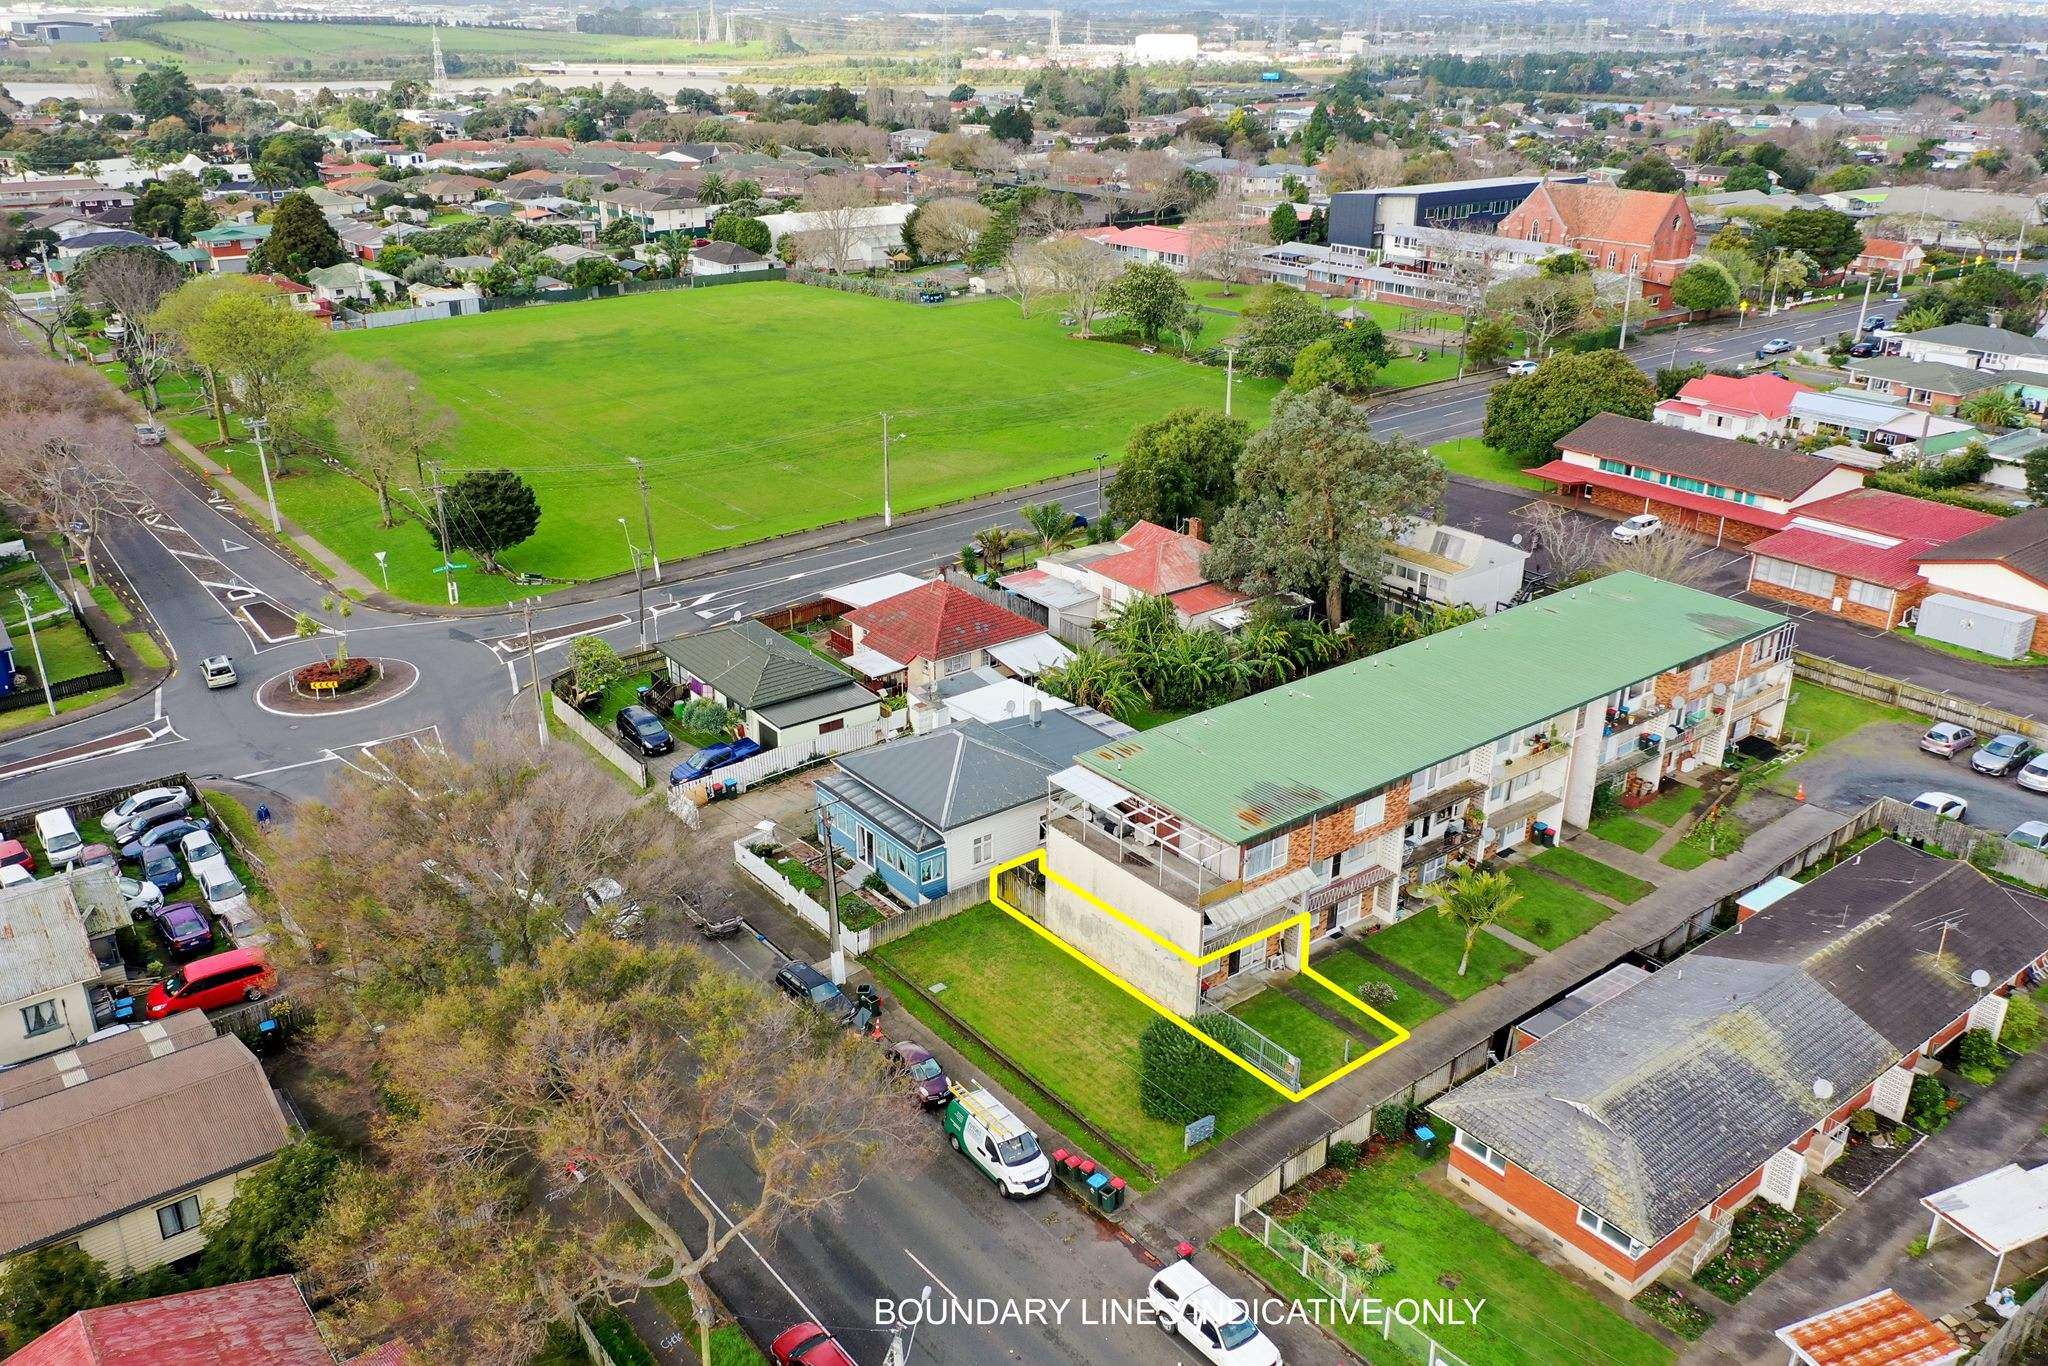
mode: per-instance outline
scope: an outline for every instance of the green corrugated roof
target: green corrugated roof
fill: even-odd
[[[1080,756],[1081,763],[1229,841],[1242,843],[1374,792],[1400,778],[1650,677],[1721,652],[1786,624],[1780,614],[1631,572],[1612,575],[1437,635],[1114,742]]]

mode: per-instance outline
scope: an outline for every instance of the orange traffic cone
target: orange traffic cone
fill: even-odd
[[[1803,803],[1806,799],[1803,780],[1797,786],[1795,797],[1796,800]]]

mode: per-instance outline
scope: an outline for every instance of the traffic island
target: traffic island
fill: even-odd
[[[420,679],[416,666],[402,659],[352,658],[337,664],[333,661],[321,661],[273,676],[259,687],[255,699],[258,706],[271,714],[296,717],[333,716],[357,712],[395,699],[410,691]]]

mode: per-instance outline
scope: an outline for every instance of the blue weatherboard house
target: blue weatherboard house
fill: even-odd
[[[1112,736],[1068,710],[1053,710],[989,721],[971,720],[837,759],[836,770],[816,783],[835,846],[881,876],[896,897],[914,906],[985,878],[991,867],[1039,847],[1048,776],[1071,765],[1076,755],[1099,746]]]

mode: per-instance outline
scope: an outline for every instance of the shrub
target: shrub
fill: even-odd
[[[1894,1144],[1902,1147],[1910,1144],[1914,1137],[1912,1130],[1903,1125],[1893,1127],[1889,1137]]]
[[[1612,779],[1596,785],[1590,810],[1590,819],[1595,822],[1620,814],[1622,809],[1618,786]]]
[[[2030,1051],[2040,1043],[2043,1030],[2042,1015],[2039,1007],[2030,996],[2018,992],[2009,999],[2005,1019],[1998,1039],[2004,1046],[2016,1052],[2024,1053]]]
[[[1908,1256],[1916,1259],[1922,1256],[1927,1252],[1929,1244],[1925,1235],[1913,1239],[1907,1246],[1906,1251]]]
[[[1925,1133],[1935,1133],[1945,1126],[1949,1118],[1947,1088],[1938,1078],[1918,1075],[1913,1081],[1905,1113],[1906,1123]]]
[[[1330,1144],[1327,1153],[1328,1164],[1339,1169],[1348,1170],[1357,1167],[1361,1154],[1360,1145],[1354,1142],[1341,1140]]]
[[[1374,1112],[1373,1133],[1391,1141],[1399,1141],[1407,1136],[1410,1108],[1406,1102],[1390,1102],[1376,1108]]]
[[[1852,1132],[1867,1137],[1876,1134],[1880,1126],[1879,1117],[1874,1111],[1863,1109],[1854,1113],[1847,1122]]]
[[[713,701],[700,699],[691,701],[684,706],[679,716],[680,723],[687,729],[724,737],[731,735],[741,719],[736,710]]]
[[[1979,1084],[1988,1083],[2007,1064],[1989,1030],[1978,1028],[1967,1031],[1958,1042],[1958,1071],[1968,1079]]]
[[[1398,1000],[1398,992],[1391,984],[1376,981],[1362,983],[1354,993],[1361,1001],[1376,1008],[1384,1009],[1392,1007]]]
[[[601,693],[624,674],[624,667],[616,648],[600,636],[586,635],[576,639],[569,647],[567,659],[577,691],[587,694]]]
[[[1176,1023],[1162,1018],[1153,1020],[1140,1035],[1139,1107],[1150,1117],[1176,1123],[1220,1112],[1234,1087],[1236,1069],[1231,1061],[1197,1040]],[[1196,1025],[1228,1048],[1240,1036],[1229,1016],[1207,1016]]]
[[[352,657],[338,661],[324,660],[302,667],[295,672],[294,679],[300,689],[311,693],[316,684],[334,683],[336,693],[344,693],[363,687],[375,677],[376,667],[372,660]]]

